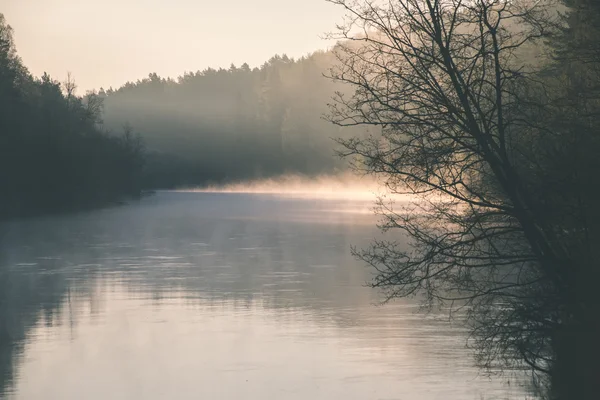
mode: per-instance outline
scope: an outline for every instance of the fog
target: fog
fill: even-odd
[[[253,180],[245,182],[231,183],[220,185],[210,185],[205,187],[180,189],[182,191],[204,192],[211,193],[239,193],[272,194],[286,197],[301,198],[324,199],[373,200],[379,196],[385,195],[390,196],[389,192],[382,188],[381,184],[373,177],[365,177],[348,172],[337,175],[320,175],[313,177],[298,175],[288,175],[272,178]]]
[[[148,152],[145,186],[153,188],[167,188],[273,177],[291,173],[312,176],[323,174],[336,174],[346,169],[346,162],[335,156],[337,138],[368,134],[368,129],[351,127],[342,128],[327,121],[328,103],[335,92],[350,89],[324,77],[336,61],[333,53],[320,51],[299,59],[294,59],[284,55],[273,56],[258,68],[251,68],[248,64],[232,65],[227,69],[209,69],[185,73],[176,79],[162,77],[154,73],[143,79],[128,83],[115,90],[101,90],[98,94],[104,101],[103,121],[106,129],[117,131],[127,124],[141,135]]]

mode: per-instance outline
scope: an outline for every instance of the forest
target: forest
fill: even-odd
[[[1,80],[2,168],[0,183],[7,193],[2,199],[2,215],[11,216],[66,210],[117,202],[125,196],[137,196],[144,190],[197,186],[278,176],[290,173],[311,176],[336,173],[346,169],[346,161],[334,156],[335,138],[362,135],[362,129],[338,127],[323,119],[332,93],[350,89],[328,79],[324,75],[335,61],[332,52],[319,51],[296,60],[277,54],[257,69],[246,65],[184,73],[177,78],[163,78],[154,73],[135,82],[128,82],[116,89],[100,89],[77,95],[76,77],[67,76],[61,81],[47,75],[33,78],[18,56],[11,27],[3,17],[0,21]]]
[[[0,199],[0,218],[24,216],[43,213],[69,211],[117,202],[126,197],[139,195],[141,187],[141,176],[143,161],[143,146],[139,137],[129,130],[117,134],[100,129],[101,109],[101,100],[93,94],[81,97],[76,96],[74,81],[68,80],[64,85],[46,74],[34,78],[23,64],[16,51],[11,27],[0,13],[0,185],[2,192]]]
[[[148,165],[144,185],[151,187],[174,187],[271,177],[289,173],[312,175],[337,172],[344,168],[344,161],[334,156],[335,138],[361,134],[359,129],[337,127],[321,118],[327,111],[327,104],[334,92],[348,88],[325,78],[324,74],[336,60],[331,52],[319,51],[294,61],[285,55],[272,57],[259,68],[250,68],[248,64],[194,72],[187,72],[175,79],[159,77],[155,72],[136,82],[130,82],[117,89],[100,90],[97,95],[104,100],[104,125],[114,130],[129,124],[142,134],[148,149]]]

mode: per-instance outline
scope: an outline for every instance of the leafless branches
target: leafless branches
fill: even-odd
[[[482,364],[489,368],[498,364],[514,366],[524,362],[537,372],[546,373],[550,367],[551,352],[548,334],[560,318],[556,299],[565,285],[564,266],[568,257],[554,226],[539,215],[536,196],[523,169],[533,168],[535,162],[524,149],[524,137],[540,130],[523,113],[527,87],[538,85],[534,67],[519,56],[540,43],[556,26],[547,3],[503,0],[420,0],[368,1],[330,0],[347,11],[346,21],[332,37],[342,40],[335,49],[339,64],[330,73],[331,78],[355,86],[354,96],[338,94],[331,105],[329,119],[339,125],[372,125],[382,127],[381,135],[363,139],[340,140],[343,149],[339,154],[354,158],[357,169],[382,176],[391,193],[408,193],[419,196],[419,202],[394,210],[381,200],[382,229],[401,229],[413,240],[411,250],[401,249],[395,242],[377,241],[368,250],[355,250],[355,254],[378,271],[372,285],[386,291],[388,298],[425,293],[429,304],[453,302],[467,308]]]

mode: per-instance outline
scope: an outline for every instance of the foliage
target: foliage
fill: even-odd
[[[76,97],[74,82],[70,79],[63,85],[44,74],[40,79],[32,77],[22,63],[16,52],[11,28],[0,13],[0,185],[2,192],[0,199],[0,218],[52,211],[67,210],[99,205],[118,200],[125,195],[139,194],[139,185],[134,176],[139,173],[143,156],[139,142],[132,140],[131,131],[120,137],[103,132],[98,126],[102,103],[96,94],[90,93],[84,97]]]

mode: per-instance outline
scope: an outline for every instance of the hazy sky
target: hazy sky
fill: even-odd
[[[318,37],[325,32],[333,30],[342,15],[341,9],[322,0],[0,0],[0,10],[14,29],[17,48],[26,65],[34,75],[40,76],[45,70],[56,79],[64,80],[68,71],[72,72],[81,92],[87,89],[117,87],[129,80],[136,80],[156,71],[161,76],[175,77],[186,71],[194,71],[208,67],[228,67],[232,62],[239,66],[246,61],[254,68],[278,52],[297,57],[331,45]]]

